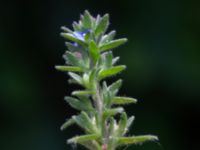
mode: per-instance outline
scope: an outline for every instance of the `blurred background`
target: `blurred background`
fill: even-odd
[[[117,37],[126,37],[130,40],[127,44],[115,50],[113,55],[121,57],[120,64],[127,64],[127,70],[117,77],[110,79],[112,81],[119,77],[124,78],[124,84],[119,94],[124,95],[131,96],[139,100],[138,104],[125,107],[129,115],[135,115],[136,119],[131,129],[130,134],[154,134],[159,136],[160,140],[158,143],[146,143],[142,145],[128,147],[128,149],[143,150],[197,150],[199,141],[200,127],[199,119],[200,111],[200,27],[200,1],[194,0],[187,1],[179,0],[125,0],[121,1],[107,0],[47,0],[40,1],[36,0],[23,1],[21,0],[0,0],[0,7],[0,116],[0,150],[55,150],[82,149],[79,147],[66,145],[66,139],[83,132],[75,126],[70,128],[64,132],[59,131],[60,126],[66,118],[77,112],[72,109],[63,101],[63,97],[70,94],[73,88],[78,88],[67,83],[67,75],[54,69],[54,65],[64,64],[62,55],[66,49],[64,45],[64,39],[59,36],[60,31],[60,26],[65,25],[70,28],[73,20],[79,20],[79,14],[88,9],[93,15],[110,13],[111,19],[111,24],[109,29],[116,29],[118,34]]]

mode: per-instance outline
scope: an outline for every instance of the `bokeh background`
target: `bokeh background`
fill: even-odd
[[[77,112],[70,108],[63,100],[64,95],[68,95],[76,87],[67,84],[67,75],[54,69],[54,65],[59,64],[64,64],[62,56],[65,50],[64,41],[59,35],[60,31],[60,26],[64,25],[71,27],[72,20],[79,20],[79,14],[88,9],[93,15],[110,13],[111,19],[111,24],[110,29],[116,29],[118,33],[117,37],[126,37],[130,40],[127,44],[115,50],[113,54],[121,56],[120,64],[126,64],[128,69],[119,76],[125,79],[120,94],[134,97],[139,100],[138,104],[125,107],[129,115],[135,115],[136,119],[134,124],[131,129],[131,134],[146,134],[151,133],[159,136],[160,140],[158,143],[147,143],[141,146],[131,146],[127,149],[142,150],[195,150],[199,149],[200,119],[200,47],[200,1],[194,0],[124,0],[122,1],[106,0],[30,0],[26,1],[18,0],[1,0],[0,3],[0,150],[55,150],[82,149],[79,147],[66,145],[65,140],[77,134],[81,134],[80,129],[75,126],[70,128],[64,132],[59,131],[60,126],[66,118]],[[117,77],[110,79],[114,81]]]

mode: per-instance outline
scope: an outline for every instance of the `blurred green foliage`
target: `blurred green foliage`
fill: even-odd
[[[0,79],[0,117],[1,121],[0,126],[0,149],[3,150],[47,150],[57,150],[72,149],[64,144],[63,139],[69,137],[80,131],[74,126],[71,131],[67,131],[63,134],[59,130],[60,125],[66,115],[74,114],[73,110],[61,100],[64,95],[68,95],[75,87],[69,87],[65,81],[66,75],[62,75],[54,70],[54,64],[62,64],[60,57],[65,50],[62,39],[58,36],[60,32],[60,26],[64,24],[71,24],[72,20],[79,17],[79,13],[86,9],[90,10],[94,14],[101,13],[99,14],[111,13],[111,27],[117,30],[120,36],[126,36],[129,40],[128,44],[121,49],[114,51],[115,55],[121,57],[120,63],[127,64],[127,71],[121,75],[124,79],[124,85],[121,92],[136,98],[141,102],[136,106],[131,105],[124,108],[131,114],[137,116],[133,129],[135,134],[146,133],[153,133],[159,136],[161,145],[150,143],[143,146],[136,146],[130,147],[127,149],[154,150],[159,150],[166,149],[175,150],[198,149],[198,134],[200,133],[199,126],[197,119],[200,113],[200,95],[199,91],[200,79],[200,55],[199,28],[200,22],[199,1],[193,1],[167,0],[161,1],[155,0],[149,1],[145,0],[103,1],[85,1],[81,0],[67,1],[36,1],[21,1],[9,0],[5,1],[1,1],[0,10],[0,66],[1,70]]]

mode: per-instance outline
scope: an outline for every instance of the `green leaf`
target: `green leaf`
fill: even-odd
[[[91,95],[95,93],[93,91],[89,91],[85,90],[86,91],[83,90],[81,91],[74,91],[73,90],[72,95],[79,96]]]
[[[128,118],[127,123],[126,129],[128,130],[132,124],[135,118],[136,117],[132,116]]]
[[[82,72],[82,69],[80,67],[66,66],[55,66],[55,70],[56,69],[60,71],[65,71],[63,72],[67,71],[80,72]]]
[[[116,66],[108,69],[102,70],[99,72],[99,78],[100,80],[105,78],[108,77],[112,76],[124,70],[126,67],[125,65],[119,65],[121,66]]]
[[[112,67],[112,61],[113,57],[112,52],[108,52],[104,53],[105,57],[104,56],[105,62],[104,60],[105,68],[109,68]]]
[[[91,56],[93,60],[93,62],[95,65],[100,56],[99,50],[95,42],[92,40],[90,43],[89,47],[89,51]]]
[[[92,110],[91,106],[90,106],[85,103],[84,102],[72,97],[66,96],[64,99],[65,101],[69,103],[70,106],[78,110],[87,111],[91,111]]]
[[[122,84],[122,80],[120,79],[110,85],[108,88],[108,90],[112,92],[114,97],[115,94],[116,95],[119,90],[119,88],[120,88]]]
[[[63,56],[64,58],[67,62],[69,64],[83,68],[84,67],[82,63],[81,65],[81,61],[72,53],[68,51],[66,51],[66,52]]]
[[[113,57],[112,64],[113,65],[114,65],[119,61],[120,57],[115,57],[114,59]]]
[[[111,31],[111,32],[103,36],[102,37],[99,43],[101,44],[99,44],[100,46],[103,45],[104,43],[111,42],[109,41],[113,40],[114,36],[116,35],[116,31]]]
[[[72,118],[70,119],[69,119],[63,124],[62,125],[60,128],[61,132],[62,131],[68,127],[75,123],[75,122]]]
[[[119,108],[114,108],[105,110],[103,113],[103,117],[104,119],[110,117],[110,116],[114,116],[116,114],[121,113],[125,110],[121,107],[117,107]]]
[[[78,84],[83,85],[83,81],[81,77],[81,76],[78,75],[78,74],[71,72],[69,72],[68,75],[75,80]]]
[[[114,40],[107,43],[101,46],[100,47],[100,51],[102,52],[103,51],[110,50],[119,46],[125,43],[126,41],[127,43],[127,39],[125,38],[121,38],[123,39]]]
[[[86,112],[82,111],[80,115],[78,116],[74,116],[73,118],[78,125],[84,129],[89,133],[98,133],[98,129],[96,127],[95,123],[93,122],[92,121],[89,117]]]
[[[70,33],[61,33],[61,36],[69,40],[77,43],[83,46],[87,46],[87,44],[83,41],[72,34]]]
[[[61,27],[61,28],[64,32],[73,33],[73,31],[68,28],[64,26]]]
[[[68,50],[69,50],[73,52],[80,52],[81,47],[73,44],[69,42],[65,42],[66,47],[67,45]]]
[[[78,24],[75,20],[72,25],[74,30],[77,31],[81,31],[82,26],[81,28],[80,24]]]
[[[79,143],[89,141],[96,140],[101,136],[98,134],[89,134],[87,135],[77,136],[72,138],[67,141],[69,144],[72,143]]]
[[[126,104],[135,103],[138,101],[136,99],[127,97],[114,97],[112,100],[112,104],[116,104],[119,105]]]
[[[83,82],[85,87],[89,89],[90,88],[90,84],[89,77],[88,73],[84,73],[83,76]]]
[[[119,123],[118,128],[117,134],[120,136],[123,136],[126,131],[127,121],[127,116],[125,112],[124,111],[121,115]]]
[[[109,126],[108,130],[110,135],[111,135],[115,132],[114,129],[115,124],[116,126],[116,122],[114,118],[114,117],[111,117],[110,119]]]
[[[118,138],[118,141],[119,145],[135,144],[139,144],[149,141],[154,141],[158,140],[158,137],[157,136],[149,135],[141,135],[143,136],[138,136],[126,137],[122,137]]]
[[[86,10],[85,10],[84,14],[81,18],[84,28],[89,29],[92,27],[92,17],[90,13]]]
[[[107,30],[109,23],[109,15],[107,14],[105,14],[99,21],[94,32],[95,32],[96,37],[97,37],[101,34],[102,34]]]

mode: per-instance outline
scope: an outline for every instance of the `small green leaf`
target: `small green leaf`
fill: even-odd
[[[61,132],[62,131],[68,127],[75,123],[75,121],[71,118],[72,119],[68,119],[65,123],[64,122],[60,128]]]
[[[115,57],[114,59],[113,57],[112,64],[113,65],[114,65],[119,61],[120,57]]]
[[[135,103],[138,101],[136,99],[127,97],[114,97],[112,100],[112,104],[116,104],[119,105],[126,104]]]
[[[81,76],[78,75],[78,74],[71,72],[69,72],[68,75],[75,80],[78,84],[83,85],[83,81],[81,77]]]
[[[70,106],[78,110],[87,111],[91,111],[92,109],[90,105],[88,105],[85,103],[84,102],[72,97],[67,96],[63,99],[67,102],[68,102]]]
[[[110,50],[119,46],[125,43],[126,41],[127,43],[127,39],[125,38],[121,38],[123,39],[114,40],[107,43],[101,46],[100,47],[100,51],[102,52],[103,51]]]
[[[91,95],[95,93],[93,91],[89,91],[85,90],[86,91],[82,90],[84,91],[74,91],[73,90],[72,95],[79,96]]]
[[[127,116],[125,112],[124,111],[121,115],[119,123],[118,128],[117,134],[120,136],[123,136],[126,131],[127,121]]]
[[[68,51],[66,51],[66,52],[63,56],[63,57],[67,62],[69,64],[83,68],[84,67],[82,63],[81,65],[81,61],[72,53]]]
[[[61,33],[61,36],[69,40],[77,43],[83,46],[87,46],[87,44],[82,40],[73,35],[74,34],[68,33]]]
[[[73,33],[73,31],[68,28],[64,26],[61,27],[61,28],[64,32]]]
[[[89,133],[98,133],[98,129],[96,127],[95,123],[93,122],[92,121],[89,117],[87,113],[83,111],[82,111],[80,115],[75,117],[74,119],[78,125],[84,129]]]
[[[88,126],[88,120],[85,120],[85,118],[81,116],[81,114],[77,116],[72,116],[72,120],[73,118],[74,120],[78,126],[79,126],[87,132],[90,133],[92,132],[90,128]],[[89,123],[90,125],[90,122]]]
[[[69,42],[65,42],[66,47],[67,45],[68,50],[69,50],[73,52],[80,52],[81,47],[73,44]]]
[[[114,118],[114,117],[111,117],[110,119],[109,126],[108,130],[110,135],[111,135],[115,132],[114,129],[115,124],[116,126],[116,122]]]
[[[138,136],[126,137],[122,137],[118,138],[118,144],[120,145],[135,144],[139,144],[149,141],[154,141],[158,140],[158,137],[157,136],[149,135],[141,135],[143,136]]]
[[[83,76],[83,83],[85,87],[89,89],[90,88],[90,84],[89,77],[88,73],[84,73]]]
[[[97,74],[99,70],[95,68],[95,69],[92,70],[89,74],[90,90],[91,89],[96,89],[95,86],[96,88],[96,83],[95,85],[96,81]]]
[[[109,23],[109,15],[107,14],[105,14],[99,21],[96,27],[95,32],[96,37],[97,37],[101,34],[102,34],[107,30]]]
[[[99,78],[100,80],[105,78],[108,77],[112,76],[124,70],[126,67],[125,65],[121,65],[119,66],[115,66],[111,68],[103,70],[102,69],[99,73]]]
[[[72,25],[74,30],[77,31],[81,31],[82,26],[81,28],[80,24],[78,24],[75,20]]]
[[[105,63],[105,68],[111,68],[112,66],[112,62],[113,56],[111,51],[109,52],[104,53],[105,57],[104,58],[105,60],[104,65]]]
[[[115,94],[116,95],[119,90],[119,88],[120,88],[122,84],[122,80],[120,79],[110,85],[108,88],[108,90],[112,92],[114,97]]]
[[[90,43],[89,47],[89,51],[91,56],[93,60],[93,62],[95,65],[100,56],[99,50],[95,42],[92,40]]]
[[[116,33],[116,31],[111,31],[111,32],[103,36],[102,37],[99,43],[101,43],[99,45],[101,46],[102,45],[111,41],[111,39],[112,41]]]
[[[60,71],[65,71],[63,72],[67,71],[80,72],[82,72],[82,69],[80,67],[66,66],[55,66],[55,70],[56,69]]]
[[[126,125],[127,131],[129,129],[133,122],[135,118],[136,117],[132,116],[128,118],[127,123],[127,127]]]
[[[116,114],[121,113],[125,110],[121,107],[117,107],[119,108],[114,108],[105,110],[103,113],[103,117],[104,119],[111,116],[114,116]]]
[[[92,17],[90,13],[86,10],[85,9],[84,15],[81,17],[84,28],[89,29],[91,28],[92,24]]]
[[[67,141],[69,144],[72,143],[77,143],[89,141],[96,140],[101,136],[98,134],[89,134],[87,135],[77,136],[72,138]]]

